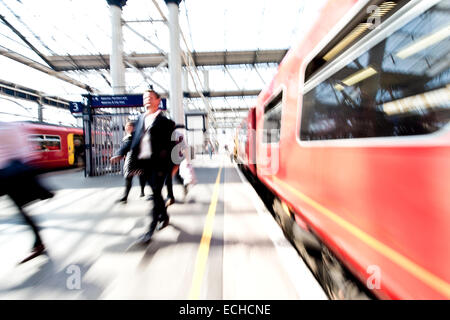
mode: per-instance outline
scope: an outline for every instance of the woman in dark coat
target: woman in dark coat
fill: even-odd
[[[26,204],[39,199],[43,200],[53,197],[53,194],[41,185],[37,178],[35,170],[26,163],[32,158],[31,149],[28,143],[26,132],[20,124],[13,124],[0,122],[0,196],[4,195],[8,195],[16,205],[20,214],[33,231],[35,238],[34,244],[30,255],[20,262],[23,263],[32,259],[43,253],[45,248],[39,233],[38,228],[32,219],[23,209]]]
[[[116,202],[121,202],[126,203],[130,191],[132,186],[132,181],[134,176],[138,174],[141,190],[140,198],[145,196],[144,191],[146,182],[142,172],[137,171],[133,169],[133,164],[132,153],[130,150],[125,157],[123,172],[124,172],[125,183],[126,181],[124,196]],[[132,134],[134,130],[134,122],[128,121],[125,127],[125,130],[127,134],[122,141],[122,145],[129,143],[131,143],[132,138]]]

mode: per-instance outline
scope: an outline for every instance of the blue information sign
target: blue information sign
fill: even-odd
[[[112,107],[139,107],[143,105],[143,98],[142,94],[137,94],[133,95],[110,95],[92,96],[91,107],[98,108],[103,107],[101,108]]]
[[[69,108],[71,113],[82,113],[83,111],[83,107],[84,107],[82,103],[80,102],[70,102],[69,104]]]

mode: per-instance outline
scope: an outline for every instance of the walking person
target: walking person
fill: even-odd
[[[210,158],[211,159],[212,159],[212,155],[214,151],[214,149],[211,142],[208,142],[207,149],[208,147],[208,151]]]
[[[85,147],[83,143],[80,139],[81,138],[75,138],[74,141],[74,166],[79,168],[85,166]]]
[[[168,195],[168,197],[165,202],[167,207],[175,203],[175,199],[173,191],[173,177],[183,186],[184,190],[184,196],[186,197],[190,186],[195,183],[195,175],[191,167],[189,173],[193,173],[187,177],[183,177],[181,168],[184,168],[190,164],[190,160],[189,147],[185,141],[184,133],[185,125],[176,125],[172,138],[176,145],[172,151],[172,160],[173,166],[171,170],[171,174],[169,174],[166,180],[166,184]],[[185,169],[183,172],[187,172]]]
[[[167,207],[175,203],[175,199],[173,191],[173,178],[175,178],[178,182],[184,186],[184,184],[183,180],[179,174],[179,165],[174,165],[170,171],[170,172],[167,177],[165,183],[167,190],[167,198],[165,201],[165,206]],[[186,191],[185,194],[187,193]]]
[[[143,101],[146,112],[139,117],[131,141],[123,145],[117,153],[117,155],[110,160],[114,163],[127,154],[130,150],[137,155],[138,163],[138,167],[143,170],[146,180],[152,188],[153,194],[153,208],[151,212],[153,219],[150,225],[148,232],[140,238],[140,243],[149,243],[155,230],[164,228],[169,222],[169,218],[162,194],[162,190],[165,181],[172,167],[171,153],[174,143],[171,139],[175,126],[174,122],[163,115],[159,109],[161,98],[159,94],[152,90],[147,90],[143,95]]]
[[[41,185],[37,178],[35,170],[27,163],[32,159],[31,148],[27,139],[27,133],[22,125],[0,122],[0,196],[8,195],[17,207],[22,218],[29,226],[33,232],[34,236],[34,243],[30,254],[24,259],[20,263],[28,261],[44,253],[46,249],[43,242],[36,224],[30,216],[25,212],[23,208],[26,204],[39,199],[43,200],[53,197],[52,193]]]
[[[132,158],[132,153],[130,150],[126,155],[123,169],[125,181],[125,191],[123,197],[116,202],[126,203],[130,191],[132,186],[132,181],[134,176],[137,175],[139,179],[140,185],[141,190],[140,197],[144,197],[146,193],[144,193],[146,182],[145,177],[142,170],[135,170],[138,168],[134,168],[133,162],[136,162],[136,160]],[[125,144],[131,143],[132,139],[132,134],[134,130],[134,122],[128,121],[125,126],[126,135],[122,141],[122,146],[127,145]]]

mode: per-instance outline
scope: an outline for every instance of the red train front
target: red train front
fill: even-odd
[[[288,52],[270,86],[259,95],[256,110],[256,176],[271,192],[278,217],[286,230],[292,232],[290,223],[294,222],[320,243],[322,262],[329,256],[335,257],[370,293],[379,298],[402,299],[450,299],[450,73],[448,59],[450,52],[450,20],[448,10],[450,1],[365,1],[344,0],[329,2],[323,9],[316,23],[297,45]]]
[[[55,169],[69,167],[75,165],[78,159],[75,158],[77,149],[84,148],[83,131],[81,128],[74,128],[41,123],[26,122],[21,124],[25,127],[28,133],[28,139],[33,151],[33,159],[31,164],[40,169]]]

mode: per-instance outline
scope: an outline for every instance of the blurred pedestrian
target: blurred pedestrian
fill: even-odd
[[[139,179],[140,185],[141,190],[140,197],[146,196],[144,192],[146,183],[144,174],[142,170],[138,170],[135,163],[137,159],[134,157],[132,157],[132,153],[130,150],[126,155],[124,163],[123,172],[125,180],[125,191],[123,197],[116,202],[126,203],[130,190],[131,190],[133,177],[137,175]],[[131,143],[133,137],[132,134],[135,128],[134,126],[134,122],[128,121],[125,127],[126,135],[122,141],[122,146]]]
[[[208,142],[207,149],[208,147],[208,151],[210,158],[211,159],[212,159],[212,155],[214,151],[214,149],[211,142]]]
[[[171,170],[171,174],[169,174],[166,180],[166,184],[168,195],[165,203],[167,207],[175,203],[175,199],[173,191],[173,177],[183,186],[184,190],[184,196],[186,196],[190,187],[196,182],[195,175],[192,170],[188,171],[193,168],[191,167],[186,170],[181,169],[185,168],[190,165],[190,156],[189,147],[185,141],[185,137],[184,133],[185,127],[184,125],[176,125],[174,131],[172,135],[172,139],[176,144],[171,154],[173,166]],[[181,175],[185,172],[185,176]]]
[[[74,141],[74,166],[77,167],[83,167],[85,164],[84,157],[85,159],[85,147],[80,138],[75,138]]]
[[[173,131],[175,127],[175,123],[163,115],[159,109],[161,98],[159,94],[153,90],[147,90],[143,96],[144,106],[147,111],[139,117],[133,137],[131,141],[121,147],[116,156],[111,159],[112,162],[116,162],[128,152],[131,150],[137,156],[139,168],[143,169],[146,179],[152,188],[154,205],[152,211],[153,219],[149,227],[149,231],[140,238],[138,242],[147,243],[150,241],[154,231],[166,227],[169,223],[169,216],[161,193],[166,179],[173,165],[171,161],[171,153],[174,143],[171,139]]]
[[[26,204],[39,199],[43,200],[53,197],[53,193],[43,187],[37,178],[36,171],[28,163],[32,158],[31,147],[28,142],[27,132],[21,124],[8,123],[0,122],[0,196],[4,195],[8,195],[17,207],[24,220],[30,227],[34,234],[34,243],[30,254],[21,263],[28,261],[44,253],[46,249],[39,233],[39,229],[31,217],[25,212],[23,208]]]

